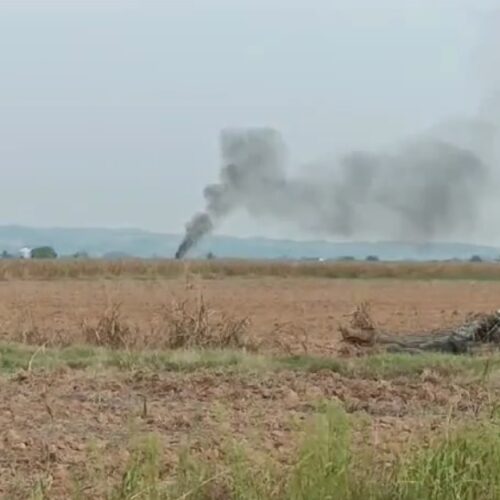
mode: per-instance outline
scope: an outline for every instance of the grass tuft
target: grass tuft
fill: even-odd
[[[393,498],[400,498],[414,500],[425,498],[430,500],[465,499],[496,499],[500,497],[500,434],[496,425],[479,423],[476,427],[464,429],[442,439],[428,449],[422,448],[413,456],[404,458],[399,465],[395,472],[395,480],[392,486],[387,486]]]

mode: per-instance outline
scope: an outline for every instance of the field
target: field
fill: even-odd
[[[11,262],[0,264],[0,498],[163,499],[366,499],[493,499],[500,498],[500,443],[499,426],[500,358],[494,351],[475,356],[435,354],[412,355],[375,353],[363,355],[343,343],[337,327],[348,322],[357,304],[368,303],[376,329],[400,334],[417,333],[461,325],[470,313],[490,312],[500,308],[500,264],[278,264],[231,262]]]

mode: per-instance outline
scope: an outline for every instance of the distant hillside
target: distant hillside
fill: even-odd
[[[276,240],[264,238],[239,238],[223,236],[209,236],[192,252],[191,257],[199,257],[211,252],[217,257],[267,259],[290,259],[313,258],[336,259],[349,256],[358,259],[364,259],[369,255],[374,255],[383,260],[429,260],[468,259],[473,255],[478,255],[485,259],[497,259],[500,255],[500,248],[458,243],[431,243],[420,245],[397,242],[367,242],[335,243],[323,241],[306,241]],[[119,256],[127,255],[146,258],[153,257],[172,257],[181,241],[182,235],[163,234],[134,229],[76,228],[36,228],[20,226],[0,226],[0,251],[16,252],[24,246],[32,247],[46,245],[53,246],[60,255],[67,255],[86,250],[91,256],[99,257],[108,254]]]

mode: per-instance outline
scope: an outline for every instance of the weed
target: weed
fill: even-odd
[[[87,343],[114,348],[122,348],[127,347],[131,337],[131,327],[123,320],[121,312],[121,305],[118,303],[111,303],[105,310],[95,325],[91,325],[85,320],[82,326],[84,337]]]
[[[145,440],[137,445],[131,456],[131,458],[123,475],[120,483],[109,496],[109,500],[136,500],[143,499],[154,500],[162,498],[161,493],[163,488],[160,481],[160,456],[157,439],[153,436],[148,436]]]
[[[52,479],[50,475],[44,475],[36,479],[35,484],[32,490],[31,495],[31,500],[47,500],[51,499],[50,492],[52,484]]]
[[[349,436],[349,427],[346,414],[337,407],[330,405],[323,414],[318,417],[315,427],[306,439],[298,457],[298,460],[289,478],[284,497],[293,500],[307,500],[313,498],[323,499],[336,498],[348,499],[352,497],[350,479],[351,458]]]
[[[171,304],[162,308],[160,319],[160,326],[164,347],[171,349],[183,349],[202,348],[206,349],[237,348],[252,348],[253,344],[248,337],[248,327],[250,323],[249,318],[233,318],[212,309],[208,306],[201,292],[194,296],[188,296],[181,300],[173,300]]]
[[[459,432],[455,432],[434,444],[431,448],[419,450],[414,456],[403,458],[395,471],[395,480],[389,488],[392,498],[402,498],[410,500],[425,498],[430,500],[465,499],[496,499],[500,497],[500,436],[495,425],[478,423],[475,428],[464,429]]]

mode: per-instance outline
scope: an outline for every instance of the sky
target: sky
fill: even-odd
[[[474,114],[488,93],[500,82],[491,59],[496,57],[494,27],[500,11],[500,1],[432,0],[51,0],[0,0],[0,172],[0,224],[22,224],[39,226],[136,227],[163,232],[181,232],[194,211],[203,208],[202,187],[217,180],[219,165],[219,131],[228,126],[273,126],[283,133],[295,165],[355,148],[378,148],[424,130],[450,117]],[[225,234],[302,237],[267,221],[254,221],[241,213],[218,229]]]

